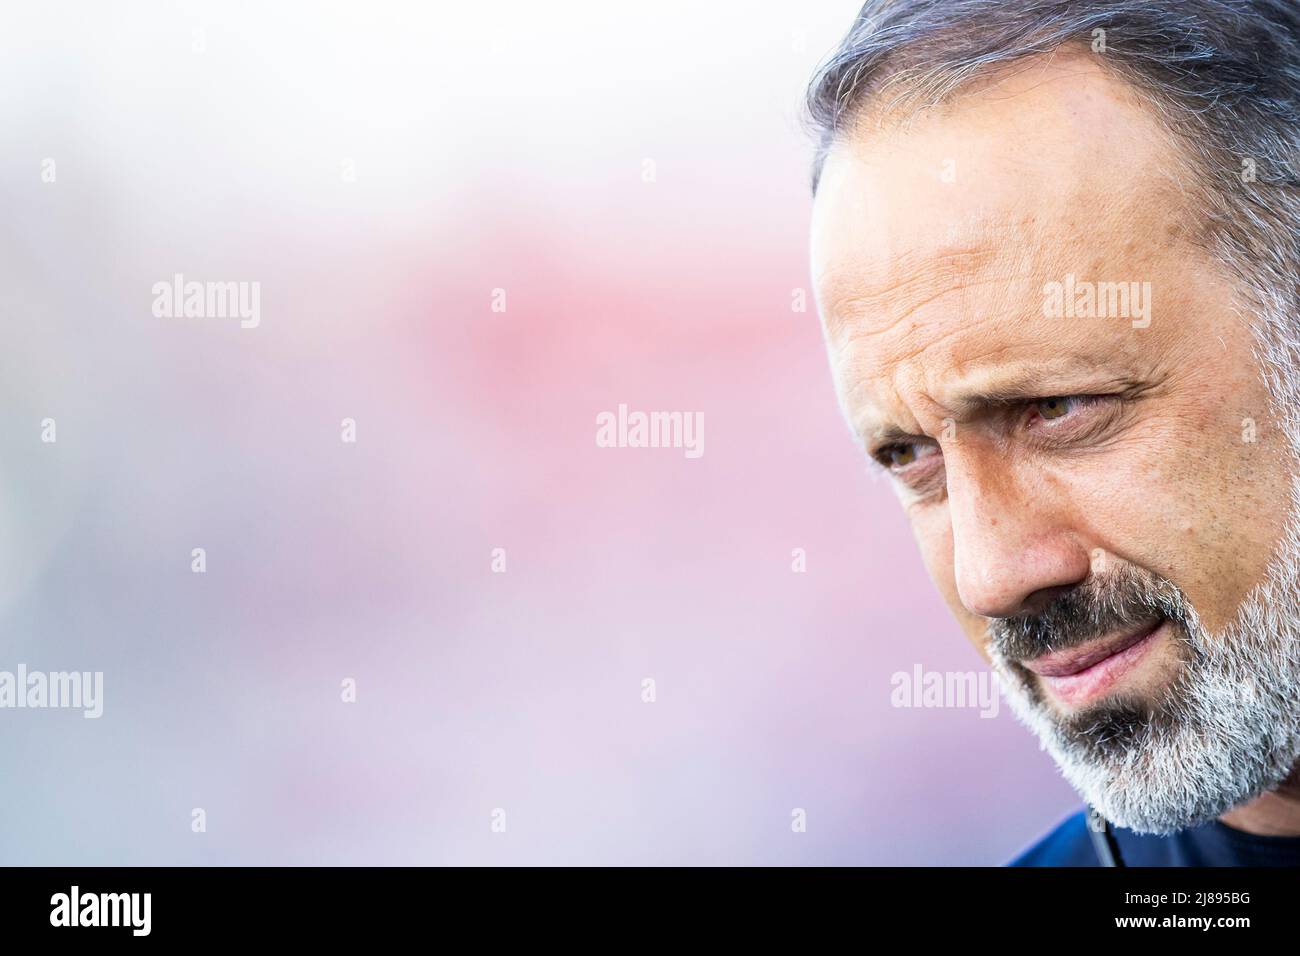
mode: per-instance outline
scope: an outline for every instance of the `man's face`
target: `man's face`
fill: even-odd
[[[1085,53],[1030,62],[900,126],[871,124],[831,149],[820,183],[813,224],[813,270],[836,386],[846,414],[869,454],[889,471],[933,579],[972,643],[1015,681],[1041,720],[1075,731],[1103,715],[1128,722],[1148,720],[1183,684],[1204,649],[1196,640],[1230,633],[1249,594],[1265,577],[1288,520],[1291,484],[1289,447],[1273,418],[1249,326],[1232,284],[1195,240],[1198,219],[1175,184],[1187,172],[1155,119]],[[1128,309],[1100,283],[1125,283]],[[1106,760],[1095,748],[1081,760]]]

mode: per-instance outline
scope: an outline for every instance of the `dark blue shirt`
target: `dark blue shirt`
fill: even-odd
[[[1215,866],[1300,866],[1300,837],[1275,837],[1254,835],[1228,826],[1216,820],[1202,826],[1166,836],[1143,835],[1120,827],[1113,828],[1125,866]],[[1080,866],[1095,867],[1101,865],[1090,838],[1084,810],[1067,818],[1054,829],[1011,861],[1009,866]]]

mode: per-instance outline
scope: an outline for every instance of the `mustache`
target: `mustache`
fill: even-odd
[[[1190,633],[1194,614],[1189,603],[1173,583],[1155,573],[1130,565],[1125,565],[1102,575],[1095,575],[1053,600],[1036,613],[992,620],[988,626],[991,651],[1005,660],[1015,662],[1029,660],[1046,653],[1072,648],[1120,631],[1129,631],[1163,618],[1169,620],[1180,633]]]

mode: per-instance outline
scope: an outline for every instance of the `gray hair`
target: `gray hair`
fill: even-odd
[[[1300,4],[1293,0],[868,0],[842,43],[817,72],[807,93],[807,112],[818,140],[812,180],[814,193],[827,153],[868,107],[891,110],[904,103],[922,109],[955,96],[966,82],[997,67],[1069,47],[1095,51],[1100,63],[1128,82],[1180,144],[1189,174],[1180,184],[1202,213],[1200,244],[1236,278],[1254,322],[1262,372],[1293,449],[1300,448],[1300,133]]]

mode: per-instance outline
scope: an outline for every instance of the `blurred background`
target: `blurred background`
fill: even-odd
[[[103,671],[103,718],[66,710],[0,710],[0,862],[8,864],[999,864],[1078,803],[1009,709],[893,707],[895,672],[985,670],[932,590],[896,501],[847,434],[831,388],[806,265],[811,144],[799,121],[804,83],[854,19],[857,2],[461,3],[84,3],[6,4],[0,18],[0,177],[5,225],[0,232],[0,669]],[[596,415],[619,408],[702,412],[704,451],[596,447]],[[260,283],[260,323],[153,315],[154,283],[187,280]],[[42,420],[57,422],[57,442],[42,442]]]

